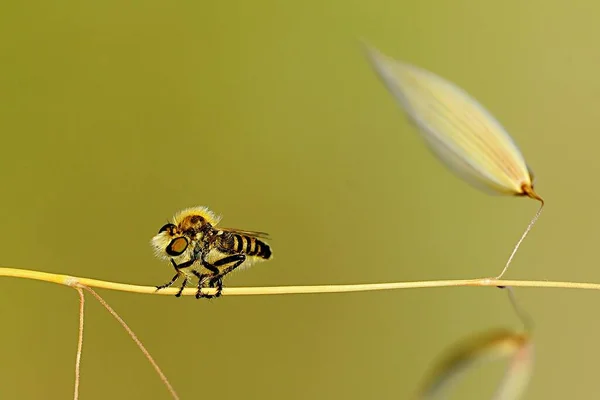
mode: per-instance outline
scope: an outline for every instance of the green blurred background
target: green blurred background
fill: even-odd
[[[599,4],[587,1],[339,1],[268,1],[204,2],[182,1],[11,1],[0,4],[0,107],[2,203],[0,209],[1,265],[147,285],[162,284],[172,276],[172,267],[154,258],[148,241],[174,212],[189,206],[206,205],[223,216],[223,226],[270,232],[276,259],[227,277],[226,286],[328,284],[481,277],[497,274],[538,205],[530,200],[485,196],[457,179],[432,157],[364,59],[357,40],[363,38],[387,54],[423,66],[457,83],[479,99],[511,132],[536,174],[538,192],[547,199],[546,211],[517,256],[506,278],[600,281],[596,262],[599,189],[594,188],[599,172],[597,123],[600,100]],[[494,289],[451,288],[346,294],[226,297],[212,301],[99,291],[137,333],[183,398],[301,399],[409,399],[440,354],[461,338],[493,327],[520,327],[503,292]],[[78,296],[73,290],[46,283],[6,278],[1,280],[0,389],[1,399],[64,399],[72,396],[77,329]],[[600,292],[522,289],[517,294],[536,321],[537,361],[527,399],[589,398],[597,391],[600,322],[590,313],[600,301]],[[81,399],[129,398],[168,399],[168,393],[135,345],[112,317],[89,296],[82,367]],[[457,398],[480,399],[491,394],[501,372],[501,364],[476,371],[458,388]]]

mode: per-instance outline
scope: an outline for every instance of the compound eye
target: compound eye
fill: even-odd
[[[188,245],[188,240],[184,237],[178,237],[170,242],[166,249],[167,254],[171,256],[178,256],[180,255],[187,249]]]
[[[175,225],[170,223],[169,223],[167,224],[166,224],[162,227],[161,228],[158,233],[161,233],[170,229],[171,228],[175,228]]]

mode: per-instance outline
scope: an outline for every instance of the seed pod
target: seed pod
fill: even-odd
[[[491,331],[470,338],[454,346],[448,354],[435,366],[432,374],[423,387],[418,399],[445,399],[453,383],[465,372],[484,362],[502,359],[508,359],[509,363],[501,383],[497,388],[493,400],[516,400],[521,398],[530,380],[533,369],[534,359],[534,348],[533,343],[528,335],[524,333],[519,333],[503,330]]]
[[[411,122],[413,122],[430,149],[444,164],[458,176],[475,187],[488,193],[530,197],[541,202],[540,208],[511,254],[504,270],[497,278],[503,275],[521,243],[541,213],[544,201],[533,189],[533,175],[518,147],[499,122],[470,95],[454,84],[424,69],[391,58],[365,44],[366,52],[374,69],[388,90],[395,98]]]

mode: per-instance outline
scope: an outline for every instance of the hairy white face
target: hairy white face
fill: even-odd
[[[199,244],[203,239],[205,232],[209,230],[219,222],[219,218],[206,207],[193,207],[178,212],[174,217],[172,223],[165,224],[151,240],[151,244],[155,251],[156,256],[162,259],[171,260],[179,264],[196,259],[199,251]]]
[[[166,260],[173,260],[175,263],[180,264],[196,258],[195,250],[197,241],[197,239],[186,235],[179,231],[176,225],[172,224],[165,224],[159,231],[151,240],[151,244],[154,249],[155,255],[160,258]]]

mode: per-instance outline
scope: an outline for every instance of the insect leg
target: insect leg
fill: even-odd
[[[191,267],[196,260],[196,259],[193,258],[181,264],[176,264],[174,260],[172,259],[171,258],[171,262],[175,269],[178,271],[183,268]]]
[[[185,268],[191,266],[195,261],[195,259],[192,259],[185,262],[181,264],[176,264],[174,260],[172,259],[170,260],[173,266],[177,273],[173,277],[169,282],[163,285],[157,286],[156,287],[156,291],[172,286],[173,284],[181,274],[180,270],[181,268]],[[180,296],[181,292],[182,291],[178,292],[180,293],[178,297]]]
[[[201,289],[204,287],[203,285],[206,279],[205,275],[202,274],[195,270],[192,270],[192,272],[198,279],[197,291],[196,295],[196,299],[203,298],[211,298],[214,296],[210,295],[204,294]]]
[[[216,295],[215,293],[215,297],[220,297],[223,289],[223,275],[221,275],[217,277],[212,279],[210,283],[212,286],[217,288]]]
[[[170,282],[167,283],[156,287],[157,292],[159,290],[164,289],[171,286],[176,281],[180,274],[178,270],[177,272],[170,281]]]
[[[183,281],[180,289],[176,295],[174,296],[179,297],[180,297],[183,291],[187,284],[188,280],[187,276]]]
[[[210,276],[219,274],[219,269],[214,265],[208,262],[205,258],[207,252],[197,248],[195,254],[196,257],[193,261],[197,260],[199,255],[201,255],[199,258],[202,265],[212,273],[211,275],[206,275],[202,274],[195,270],[190,270],[198,279],[198,283],[196,297],[197,299],[202,298],[211,298],[215,296],[209,295],[203,293],[201,289],[204,287],[214,287],[210,285],[210,280],[208,286],[204,286],[205,283]],[[187,266],[190,266],[194,263],[186,262]],[[175,263],[172,264],[176,265]],[[181,268],[181,266],[178,267]]]
[[[208,262],[203,258],[202,259],[202,265],[214,274],[216,274],[215,275],[220,273],[219,269],[217,268],[217,264],[211,264]]]
[[[246,260],[246,256],[242,254],[238,254],[225,257],[211,264],[203,260],[203,265],[214,274],[208,276],[200,274],[195,271],[191,271],[199,278],[198,291],[195,298],[207,298],[220,297],[223,287],[222,281],[224,276],[232,271],[240,265]],[[202,294],[201,287],[217,288],[217,291],[215,295]],[[232,264],[221,270],[218,267],[228,264]],[[204,282],[208,279],[208,286],[203,286]]]
[[[216,261],[213,265],[218,266],[226,265],[232,263],[234,263],[220,271],[218,275],[214,277],[209,281],[209,286],[218,288],[216,293],[214,297],[220,297],[223,289],[223,277],[227,274],[231,272],[239,266],[246,260],[246,256],[243,254],[235,254]]]
[[[213,265],[217,267],[220,266],[232,263],[236,263],[231,266],[219,271],[222,276],[232,271],[240,265],[246,260],[246,256],[243,254],[235,254],[223,258],[216,261]]]

